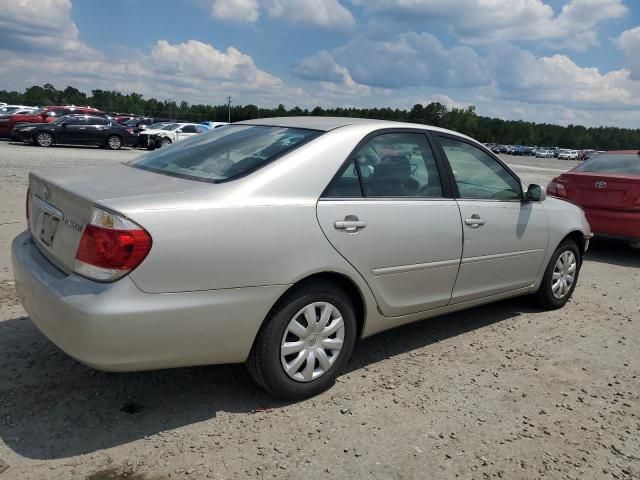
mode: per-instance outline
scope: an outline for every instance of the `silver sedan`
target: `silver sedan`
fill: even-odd
[[[254,380],[276,396],[293,399],[311,396],[329,387],[348,361],[356,340],[407,323],[519,295],[533,294],[543,308],[562,308],[573,293],[591,230],[580,207],[555,198],[547,198],[539,185],[525,185],[512,170],[480,143],[455,132],[422,125],[347,118],[302,117],[245,121],[216,129],[115,167],[44,171],[30,174],[27,196],[28,229],[13,241],[12,252],[17,292],[27,312],[43,333],[68,354],[93,367],[116,372],[195,365],[245,362]]]

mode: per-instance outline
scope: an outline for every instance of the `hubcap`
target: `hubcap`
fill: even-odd
[[[562,299],[568,294],[574,282],[577,265],[576,257],[572,251],[564,251],[559,257],[554,268],[552,279],[552,290],[553,296],[557,299]]]
[[[46,134],[40,134],[38,137],[38,143],[43,146],[47,146],[51,145],[52,140],[50,135]]]
[[[289,377],[297,381],[306,382],[317,379],[329,370],[340,354],[344,341],[344,322],[341,314],[335,306],[327,302],[314,302],[301,309],[290,321],[283,335],[280,349],[281,363],[284,370]]]
[[[116,137],[112,137],[109,139],[109,143],[110,147],[114,148],[114,149],[119,147],[120,145],[120,140]]]

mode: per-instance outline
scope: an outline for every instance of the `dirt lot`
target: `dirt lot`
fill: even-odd
[[[39,333],[16,301],[8,251],[11,239],[24,228],[24,197],[28,170],[114,163],[139,154],[133,150],[113,152],[87,148],[35,148],[0,141],[0,479],[120,479],[155,480],[173,478],[430,478],[577,479],[640,478],[640,253],[622,243],[595,241],[588,255],[574,297],[563,310],[548,313],[533,309],[527,299],[516,299],[430,320],[378,335],[359,344],[347,369],[333,389],[314,399],[292,404],[278,402],[255,387],[241,366],[205,367],[130,374],[112,374],[93,371],[68,358]],[[504,157],[525,179],[544,184],[573,162]]]

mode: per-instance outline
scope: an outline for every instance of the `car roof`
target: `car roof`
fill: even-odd
[[[274,117],[257,119],[235,122],[236,125],[248,125],[275,126],[289,128],[300,128],[327,131],[346,126],[353,125],[369,125],[376,128],[413,128],[426,129],[443,133],[447,133],[466,138],[478,143],[476,140],[461,133],[430,125],[363,118],[341,117],[309,116],[295,116],[291,117]]]

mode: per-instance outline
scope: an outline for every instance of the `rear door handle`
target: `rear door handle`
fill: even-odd
[[[473,228],[478,228],[483,225],[485,224],[485,220],[481,218],[478,214],[474,214],[470,217],[472,218],[465,219],[464,223],[469,226]]]
[[[357,216],[353,215],[347,215],[344,220],[336,221],[334,223],[334,228],[340,230],[344,230],[349,233],[354,233],[360,230],[365,228],[367,224],[365,221],[361,221]]]

